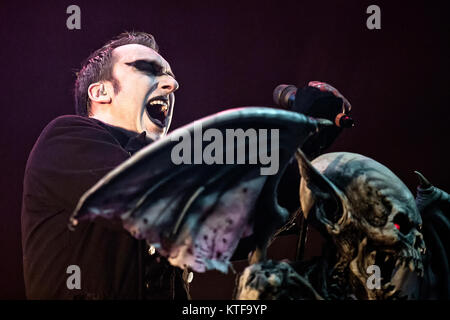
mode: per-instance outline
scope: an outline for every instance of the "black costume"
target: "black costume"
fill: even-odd
[[[182,299],[189,298],[186,276],[181,269],[173,267],[162,257],[157,254],[149,256],[145,242],[137,240],[124,230],[120,221],[112,222],[99,218],[92,222],[80,224],[75,231],[70,231],[67,226],[69,219],[81,195],[91,187],[108,172],[127,159],[135,152],[152,142],[144,133],[140,134],[108,125],[96,119],[77,116],[63,116],[55,119],[43,130],[29,157],[25,171],[22,210],[22,237],[24,272],[27,297],[31,299]],[[66,272],[69,265],[78,265],[81,271],[81,289],[68,289],[66,282],[70,275]]]

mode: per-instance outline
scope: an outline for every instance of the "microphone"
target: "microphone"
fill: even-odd
[[[295,95],[297,92],[297,87],[293,85],[280,84],[274,89],[273,94],[273,101],[279,106],[286,109],[290,109],[293,107],[295,100]]]
[[[354,126],[354,120],[347,115],[351,111],[351,106],[347,99],[338,92],[335,88],[328,84],[316,81],[311,81],[306,87],[299,89],[293,85],[281,84],[276,87],[273,92],[273,101],[279,106],[286,109],[302,113],[308,116],[319,118],[325,118],[335,123],[337,127],[344,128],[349,128]]]

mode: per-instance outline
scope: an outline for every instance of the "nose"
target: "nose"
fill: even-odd
[[[163,75],[160,80],[159,83],[159,87],[165,91],[169,94],[175,91],[179,88],[179,84],[178,83],[172,76],[168,75]]]

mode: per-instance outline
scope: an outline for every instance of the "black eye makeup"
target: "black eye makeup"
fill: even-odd
[[[137,60],[135,61],[124,64],[126,64],[135,68],[140,71],[151,74],[155,76],[166,74],[174,78],[176,78],[175,77],[172,72],[163,72],[163,68],[160,64],[155,61],[143,60]]]

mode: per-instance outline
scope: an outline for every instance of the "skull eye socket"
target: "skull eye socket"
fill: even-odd
[[[409,220],[403,213],[398,213],[394,218],[393,222],[396,229],[403,234],[408,234],[413,227],[413,225]]]
[[[335,223],[341,218],[341,212],[339,204],[334,198],[327,198],[329,199],[324,199],[322,202],[322,208],[324,212],[326,217],[330,222]]]

